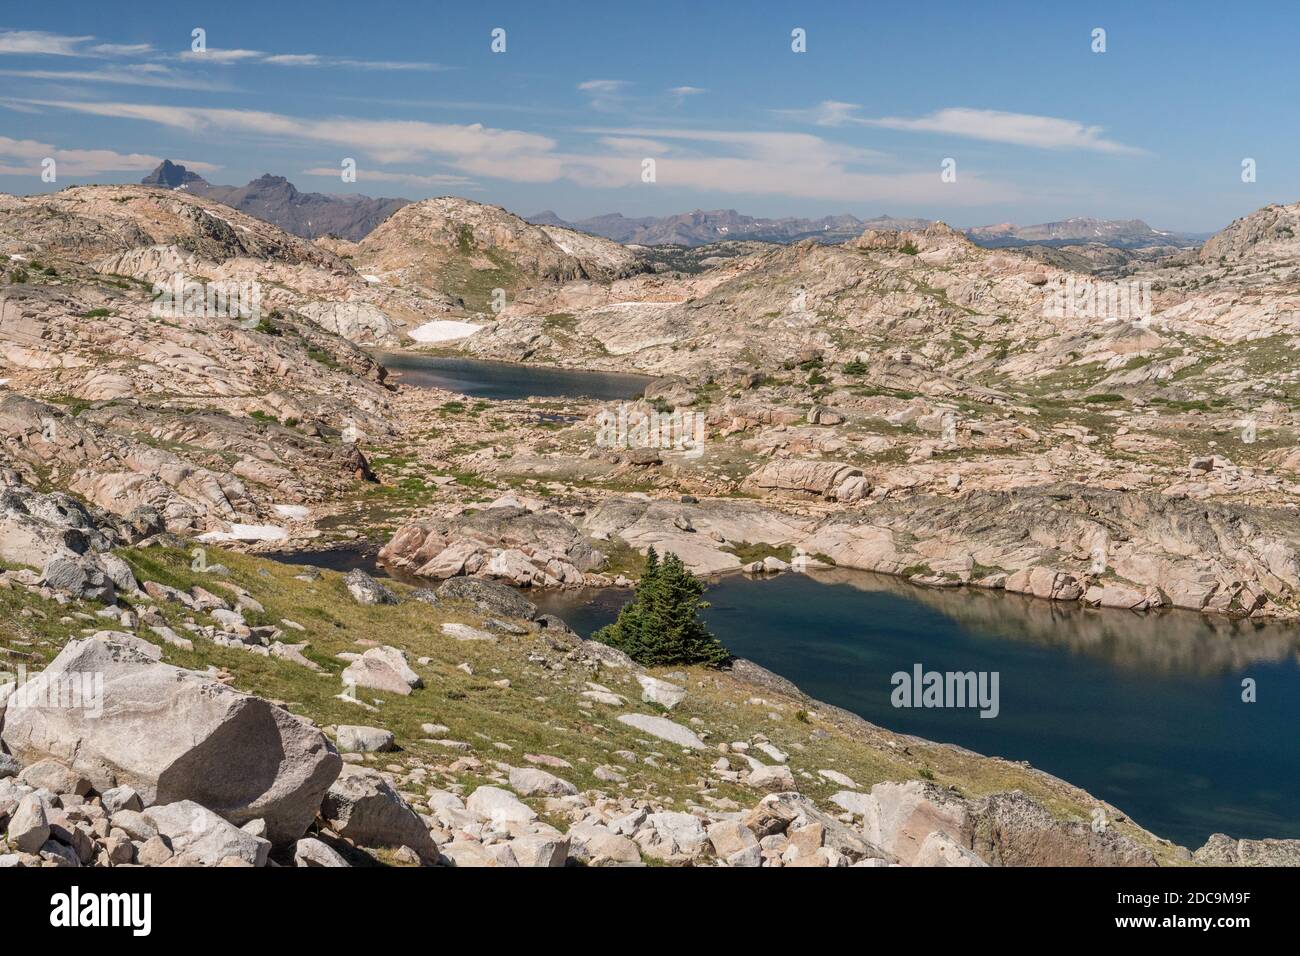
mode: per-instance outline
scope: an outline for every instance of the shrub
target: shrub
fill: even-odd
[[[698,612],[709,605],[701,600],[704,584],[686,568],[679,557],[669,552],[661,562],[652,547],[647,554],[645,567],[632,600],[622,608],[616,621],[596,632],[592,638],[621,650],[639,664],[649,666],[704,664],[717,667],[730,657],[730,653],[707,629],[698,618]]]

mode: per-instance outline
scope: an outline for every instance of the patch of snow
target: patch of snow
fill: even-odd
[[[213,543],[235,541],[251,542],[260,541],[279,541],[288,539],[288,534],[286,530],[280,527],[271,525],[256,525],[230,524],[230,531],[214,531],[198,536],[197,540],[207,543]]]
[[[370,274],[362,274],[362,278],[367,282],[372,283],[379,283],[382,281],[380,277],[376,275]]]
[[[10,254],[9,257],[11,261],[19,261],[23,262],[28,261],[26,257],[22,255],[16,254]]]
[[[309,508],[302,505],[297,505],[275,504],[274,509],[279,516],[292,520],[306,520],[310,513]]]
[[[480,331],[483,327],[472,323],[449,320],[432,320],[410,331],[409,336],[415,341],[424,343],[443,342],[466,338]]]

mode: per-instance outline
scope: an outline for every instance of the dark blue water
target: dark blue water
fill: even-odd
[[[376,356],[393,374],[396,381],[414,386],[441,388],[473,397],[497,400],[518,400],[534,397],[586,398],[607,401],[634,399],[641,396],[651,377],[619,373],[564,369],[406,352],[384,352]]]
[[[1195,849],[1214,831],[1240,838],[1300,837],[1300,668],[1297,664],[1297,628],[1214,619],[1184,611],[1147,615],[1069,607],[1012,595],[974,591],[930,591],[862,571],[811,575],[789,574],[766,580],[729,576],[708,588],[707,624],[732,651],[790,679],[815,698],[843,707],[885,728],[1033,764],[1115,804],[1148,830]],[[999,671],[1000,715],[981,719],[975,709],[900,709],[891,705],[891,675],[918,663],[933,671]],[[613,619],[628,592],[529,595],[585,635]],[[1258,703],[1241,702],[1244,677],[1256,680]]]

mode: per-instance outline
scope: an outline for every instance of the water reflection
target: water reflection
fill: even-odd
[[[472,397],[499,400],[522,400],[530,397],[585,398],[606,401],[629,400],[641,396],[651,377],[631,374],[547,367],[409,352],[381,352],[375,357],[392,372],[394,381],[419,387],[445,389]]]
[[[815,573],[815,579],[821,583],[843,585],[863,592],[888,593],[930,607],[965,628],[994,639],[1020,641],[1088,656],[1118,668],[1150,673],[1213,676],[1239,672],[1252,663],[1297,660],[1300,653],[1300,627],[1290,624],[1243,620],[1179,610],[1139,613],[1081,606],[985,589],[935,589],[918,587],[893,576],[839,569]]]

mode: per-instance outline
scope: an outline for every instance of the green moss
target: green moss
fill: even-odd
[[[736,555],[743,566],[757,561],[761,561],[768,557],[774,557],[789,563],[793,557],[793,548],[790,544],[774,545],[765,543],[731,542],[724,546],[724,549]]]

